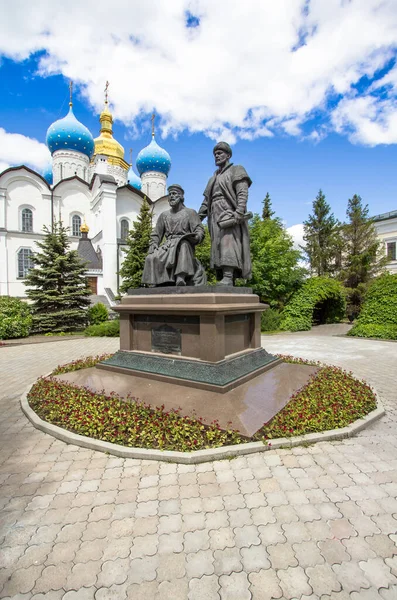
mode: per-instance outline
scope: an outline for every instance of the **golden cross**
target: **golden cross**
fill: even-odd
[[[155,129],[154,125],[155,121],[155,115],[154,111],[151,118],[152,126],[152,137],[154,137],[155,133]]]
[[[72,102],[73,86],[73,81],[71,81],[69,82],[70,96],[70,100],[69,105],[72,106]]]
[[[109,81],[106,81],[105,90],[104,89],[105,93],[105,103],[108,103],[108,93]]]

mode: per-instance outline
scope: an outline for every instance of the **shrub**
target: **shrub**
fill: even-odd
[[[6,339],[26,337],[28,336],[32,325],[32,317],[30,308],[28,304],[20,299],[7,296],[0,296],[0,339]]]
[[[263,312],[261,316],[261,331],[277,331],[279,328],[281,320],[281,315],[280,311],[276,309],[269,308]]]
[[[92,325],[86,328],[84,332],[84,336],[95,337],[103,337],[101,336],[110,337],[118,337],[120,333],[120,322],[117,318],[115,320],[103,322],[96,325]]]
[[[103,322],[107,321],[109,317],[109,313],[107,307],[103,303],[99,302],[92,306],[88,310],[88,320],[91,325],[96,325]]]
[[[397,340],[397,326],[393,325],[367,324],[357,323],[348,333],[347,335],[352,336],[370,338],[386,339],[393,340]]]
[[[366,337],[379,337],[387,339],[397,339],[397,274],[393,274],[386,273],[375,279],[371,284],[365,296],[363,307],[355,325],[354,325],[347,335]]]
[[[281,330],[296,331],[311,330],[313,323],[335,323],[340,321],[345,317],[346,303],[344,291],[342,284],[336,280],[325,277],[315,277],[308,280],[294,296],[285,308],[283,312],[280,327]]]

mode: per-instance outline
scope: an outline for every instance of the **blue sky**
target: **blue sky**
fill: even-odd
[[[371,215],[397,209],[397,4],[396,0],[263,0],[212,2],[208,0],[176,0],[172,3],[119,1],[110,14],[102,4],[89,0],[83,8],[73,0],[73,12],[58,1],[41,0],[33,7],[10,6],[0,26],[0,169],[24,162],[40,171],[48,159],[44,143],[48,125],[68,112],[68,79],[75,81],[74,106],[75,116],[97,136],[105,81],[110,80],[109,97],[115,118],[114,135],[123,144],[129,161],[129,148],[133,147],[133,159],[150,140],[150,113],[157,111],[157,140],[170,154],[173,161],[168,183],[178,182],[185,188],[187,204],[198,209],[207,180],[214,170],[212,151],[215,140],[225,139],[233,144],[233,161],[244,164],[253,181],[249,202],[250,209],[257,213],[268,190],[276,212],[290,228],[306,219],[320,186],[338,219],[344,218],[348,198],[357,192],[369,206]]]

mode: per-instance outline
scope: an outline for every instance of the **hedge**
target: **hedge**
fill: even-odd
[[[101,336],[110,337],[118,337],[120,334],[120,323],[119,319],[115,319],[115,320],[103,322],[96,325],[92,325],[87,327],[84,331],[84,336],[95,337],[103,337]]]
[[[346,309],[346,301],[344,289],[341,283],[333,279],[322,277],[315,277],[308,280],[302,287],[293,297],[283,311],[280,329],[286,331],[299,331],[310,330],[313,324],[315,309],[322,309],[321,322],[326,323],[335,323],[340,321],[344,318]]]
[[[32,317],[30,308],[28,304],[20,299],[7,296],[0,296],[0,339],[8,339],[26,337],[28,336],[32,325]]]
[[[361,312],[356,323],[347,335],[362,337],[392,339],[397,339],[397,274],[385,273],[373,281],[369,287],[365,297]]]
[[[90,325],[96,325],[107,321],[109,317],[109,313],[107,307],[103,303],[99,302],[92,306],[88,310],[88,319]]]

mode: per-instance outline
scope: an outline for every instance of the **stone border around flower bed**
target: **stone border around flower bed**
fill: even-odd
[[[211,461],[228,459],[254,453],[283,448],[291,448],[296,446],[324,441],[333,441],[347,438],[355,435],[383,416],[386,412],[379,400],[378,394],[374,391],[378,407],[363,418],[357,420],[350,425],[343,428],[288,438],[281,438],[273,439],[267,444],[260,442],[251,442],[235,445],[189,452],[171,451],[128,447],[91,438],[70,432],[43,420],[33,411],[28,402],[27,397],[31,385],[21,397],[21,409],[34,427],[68,444],[72,444],[89,449],[106,453],[123,458],[130,458],[144,460],[156,460],[166,462],[174,462],[184,464],[197,464]]]

